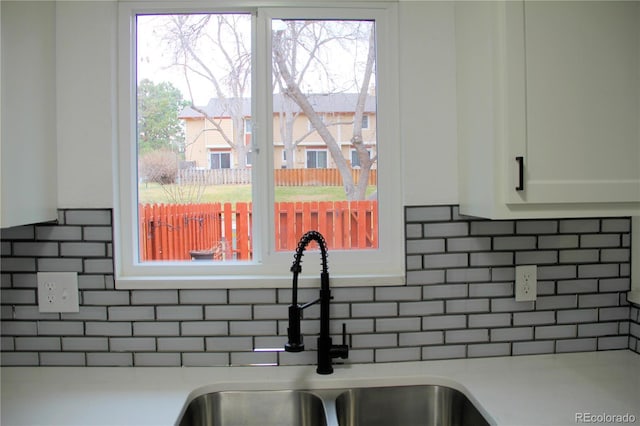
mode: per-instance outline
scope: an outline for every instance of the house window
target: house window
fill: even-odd
[[[391,285],[404,283],[403,227],[399,169],[400,160],[398,144],[383,141],[397,141],[398,104],[396,40],[397,4],[377,2],[368,5],[294,8],[282,4],[278,7],[237,7],[234,2],[194,2],[186,6],[182,2],[155,4],[147,2],[120,2],[119,7],[119,154],[117,162],[119,180],[114,243],[117,288],[289,287],[290,265],[297,241],[304,232],[326,226],[326,213],[314,211],[298,225],[296,204],[337,199],[351,203],[369,203],[351,211],[341,206],[331,223],[367,222],[351,230],[340,228],[341,241],[326,232],[331,256],[332,285]],[[376,115],[376,153],[385,159],[382,165],[370,164],[384,180],[361,179],[368,185],[358,187],[347,162],[356,120],[368,121],[368,114]],[[165,156],[156,162],[166,167],[186,161],[197,166],[155,183],[157,193],[167,194],[167,200],[153,201],[138,184],[143,156],[149,153]],[[286,152],[306,151],[303,171],[337,166],[339,172],[298,177],[292,189],[293,176],[276,174],[300,171],[275,169],[274,155],[282,148],[282,161],[292,170],[296,165]],[[144,106],[161,98],[166,119],[153,121]],[[145,208],[151,203],[171,205],[175,211],[191,208],[187,213],[158,215],[159,207]],[[314,140],[307,140],[309,129],[294,127],[298,117],[307,117],[314,130]],[[361,104],[357,96],[374,83],[376,96]],[[195,231],[174,244],[167,241],[191,227]],[[316,274],[302,274],[300,283],[318,284]],[[318,257],[317,251],[310,246],[308,257]],[[315,53],[306,49],[310,44],[319,46]],[[176,198],[187,194],[196,198],[188,200]],[[146,138],[158,130],[156,140]],[[306,75],[297,74],[304,67]]]
[[[363,115],[362,117],[362,121],[361,128],[364,129],[368,129],[369,127],[369,116],[367,115]]]
[[[230,153],[224,152],[210,152],[210,169],[227,169],[231,168],[231,157]]]
[[[306,150],[306,167],[310,169],[314,169],[318,168],[327,169],[327,150]]]
[[[289,162],[286,149],[282,149],[282,159],[281,168],[292,168],[296,165],[294,164],[295,160],[295,151],[292,152],[291,158],[290,162]]]
[[[361,166],[360,158],[358,154],[358,151],[354,149],[350,149],[351,157],[351,165],[356,168]],[[369,159],[371,154],[370,150],[367,150],[367,154]]]

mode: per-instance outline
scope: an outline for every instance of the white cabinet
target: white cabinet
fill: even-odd
[[[1,33],[1,178],[0,228],[52,220],[57,219],[56,204],[56,165],[57,161],[56,136],[55,55],[55,2],[36,2],[4,1],[0,3]]]
[[[505,1],[501,2],[456,2],[456,34],[460,209],[463,214],[494,218],[507,218],[628,215],[640,214],[640,2],[609,1],[578,2]]]

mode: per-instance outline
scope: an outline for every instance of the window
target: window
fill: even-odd
[[[352,167],[356,167],[354,168],[360,167],[360,158],[358,154],[358,151],[354,149],[350,150],[351,156],[351,163]],[[370,159],[371,154],[371,150],[367,150],[367,155]]]
[[[231,2],[213,7],[208,3],[163,3],[161,7],[145,2],[121,2],[119,6],[119,114],[118,197],[116,203],[115,237],[116,284],[118,288],[184,287],[290,287],[290,266],[297,241],[304,231],[357,221],[368,224],[351,231],[342,227],[338,233],[355,242],[331,239],[329,251],[340,253],[330,258],[332,285],[390,285],[404,282],[403,232],[399,166],[397,77],[395,39],[396,4],[379,2],[355,7],[335,3],[328,7],[240,7]],[[338,210],[347,216],[327,220],[326,212],[312,211],[307,221],[297,225],[294,200],[327,205],[335,200],[372,205],[369,210]],[[374,143],[376,155],[355,173],[348,161],[358,127],[367,129],[367,144]],[[169,197],[172,205],[192,209],[181,216],[158,216],[158,208],[147,211],[150,188]],[[154,102],[171,106],[163,120],[153,121],[144,106]],[[327,173],[303,175],[296,188],[281,183],[308,169],[327,169]],[[192,228],[197,230],[174,247],[166,239]],[[317,284],[318,277],[311,273],[301,275],[301,283]],[[185,161],[195,165],[187,173],[171,168]],[[305,152],[304,162],[294,162],[294,151]],[[214,188],[217,195],[228,192],[221,204],[208,190]],[[311,42],[319,47],[315,54],[304,53]],[[309,251],[306,264],[319,256],[313,249]],[[375,129],[369,128],[369,115],[375,115]],[[163,167],[163,174],[152,174],[153,166]],[[200,205],[222,204],[220,211]],[[152,154],[163,159],[150,161]],[[139,185],[141,175],[148,181]]]
[[[306,159],[307,157],[306,166],[308,168],[327,168],[327,150],[312,150],[310,149],[306,151]]]
[[[294,166],[295,160],[295,151],[292,151],[290,155],[291,157],[291,163],[288,162],[288,155],[286,150],[282,148],[281,168],[290,168]]]
[[[362,129],[368,129],[369,127],[369,116],[367,115],[363,115],[362,118],[362,123],[361,125]]]
[[[226,169],[231,168],[231,162],[230,164],[231,158],[230,153],[212,152],[210,155],[210,169]]]

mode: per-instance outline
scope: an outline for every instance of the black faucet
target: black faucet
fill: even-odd
[[[300,324],[303,310],[308,307],[320,302],[320,335],[318,339],[317,360],[317,374],[333,374],[332,359],[338,357],[344,359],[348,358],[348,347],[346,343],[346,328],[343,322],[342,335],[342,345],[333,345],[329,332],[330,320],[330,302],[332,298],[330,293],[326,243],[324,238],[318,231],[309,231],[303,235],[298,244],[291,269],[293,276],[292,304],[288,308],[289,319],[288,336],[288,342],[285,346],[286,352],[300,352],[304,350],[304,346],[300,329]],[[320,298],[300,306],[297,301],[298,275],[302,270],[301,265],[301,259],[308,244],[315,239],[320,248],[322,264]]]

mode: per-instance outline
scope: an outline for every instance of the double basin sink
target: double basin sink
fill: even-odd
[[[490,424],[464,393],[453,388],[439,385],[414,385],[409,386],[369,387],[343,389],[248,391],[219,391],[199,396],[189,402],[177,422],[178,426],[361,426],[388,426],[467,425],[480,426]]]

